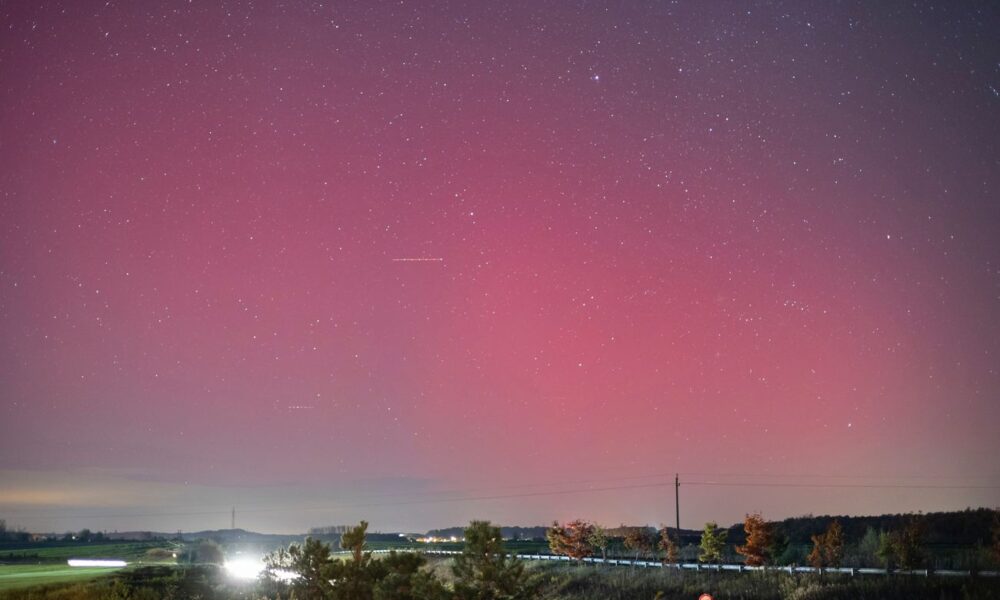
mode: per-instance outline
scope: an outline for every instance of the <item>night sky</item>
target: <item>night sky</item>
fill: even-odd
[[[755,509],[774,519],[803,514],[870,514],[1000,505],[1000,8],[991,2],[528,2],[7,2],[0,15],[0,518],[37,531],[228,528],[233,504],[240,528],[292,532],[367,518],[375,529],[420,531],[480,518],[525,525],[579,517],[617,523],[673,523],[673,473],[682,473],[681,524],[732,523]]]

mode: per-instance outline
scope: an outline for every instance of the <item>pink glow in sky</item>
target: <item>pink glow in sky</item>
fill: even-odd
[[[578,517],[617,522],[673,522],[673,472],[692,482],[835,484],[840,487],[683,486],[682,526],[734,521],[753,509],[775,519],[799,514],[900,512],[1000,505],[1000,164],[1000,13],[995,6],[928,2],[886,9],[871,3],[794,2],[765,4],[532,2],[511,3],[11,3],[0,9],[0,403],[0,517],[37,530],[226,527],[235,504],[243,527],[287,531],[366,518],[377,528],[421,530],[478,517],[525,525]]]

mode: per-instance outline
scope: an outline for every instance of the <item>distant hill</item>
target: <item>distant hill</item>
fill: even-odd
[[[931,545],[950,545],[971,546],[990,543],[994,511],[986,508],[970,509],[961,511],[926,513],[918,516],[924,521],[927,543]],[[873,516],[820,516],[808,515],[776,521],[776,530],[793,544],[810,544],[812,535],[823,533],[834,519],[840,522],[847,540],[859,540],[869,528],[878,531],[900,530],[912,514],[888,514]],[[253,544],[272,547],[283,546],[293,542],[301,542],[308,534],[270,534],[237,529],[222,529],[175,533],[148,531],[104,532],[104,541],[121,540],[138,541],[161,540],[176,540],[191,541],[210,538],[222,544]],[[501,533],[507,539],[530,540],[544,540],[547,526],[501,526]],[[415,537],[413,533],[375,532],[368,534],[368,540],[388,542]],[[444,538],[464,536],[465,525],[429,530],[425,535]],[[746,542],[742,522],[728,527],[727,544],[741,544]],[[701,533],[700,529],[681,529],[680,536],[682,545],[698,544]],[[311,536],[339,547],[340,533],[311,534]],[[631,526],[608,527],[608,537],[621,538]],[[25,534],[26,538],[38,538],[62,539],[62,534]],[[9,541],[0,540],[0,547],[16,542],[13,535]]]
[[[926,513],[919,515],[925,525],[926,543],[932,545],[950,544],[968,546],[980,543],[989,544],[994,511],[986,508],[970,509],[962,511]],[[859,540],[868,529],[888,531],[902,528],[908,519],[914,518],[914,514],[888,514],[875,516],[801,516],[776,522],[778,531],[784,534],[792,544],[810,544],[812,535],[824,532],[833,520],[839,520],[847,540]],[[728,542],[741,544],[746,542],[742,522],[729,528]]]
[[[848,540],[859,540],[869,528],[879,531],[890,531],[902,528],[908,519],[913,518],[914,514],[886,514],[874,516],[857,516],[809,515],[790,518],[775,522],[777,530],[793,544],[810,544],[812,535],[824,532],[834,519],[839,521]],[[986,508],[970,509],[961,511],[925,513],[918,515],[923,519],[926,530],[926,543],[933,545],[954,545],[969,546],[989,543],[994,511]],[[545,539],[546,526],[527,527],[501,526],[503,537],[510,539]],[[741,522],[728,527],[727,544],[745,544],[745,533]],[[427,535],[437,537],[463,537],[464,526],[429,530]],[[682,529],[679,534],[683,545],[696,544],[700,541],[701,529]],[[635,527],[646,527],[653,532],[655,528],[642,525],[607,527],[608,536],[614,538],[623,537],[628,529]],[[674,527],[668,527],[672,533],[676,531]]]

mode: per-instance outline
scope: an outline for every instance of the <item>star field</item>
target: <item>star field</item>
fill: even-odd
[[[1000,190],[1000,11],[987,3],[806,3],[597,2],[70,3],[10,3],[0,10],[0,90],[0,482],[0,506],[14,523],[49,523],[34,515],[101,515],[109,527],[180,528],[176,513],[192,506],[246,504],[284,485],[280,506],[298,507],[325,497],[330,511],[297,515],[260,511],[246,525],[285,530],[368,517],[378,528],[452,526],[472,515],[525,524],[578,516],[617,522],[668,520],[667,492],[640,490],[357,511],[352,489],[401,495],[674,472],[851,477],[999,485]],[[943,489],[907,496],[895,491],[752,490],[732,495],[692,488],[685,524],[733,520],[760,508],[770,516],[939,509],[998,504],[997,489]],[[121,499],[77,497],[77,478],[128,491]],[[136,480],[156,485],[155,518],[118,517],[153,502]]]

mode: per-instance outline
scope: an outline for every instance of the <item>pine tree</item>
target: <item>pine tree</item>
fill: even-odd
[[[354,562],[360,564],[364,560],[365,556],[364,552],[366,545],[366,533],[368,525],[366,521],[362,520],[359,525],[342,534],[340,545],[342,549],[351,551]]]
[[[879,534],[874,528],[868,527],[858,544],[857,548],[860,566],[867,567],[875,566],[877,562],[879,543]]]
[[[281,549],[265,557],[265,578],[275,582],[277,572],[290,572],[297,575],[290,583],[295,598],[302,600],[321,600],[329,597],[333,590],[330,582],[334,565],[330,553],[330,547],[321,541],[307,537],[303,545],[291,544],[287,550]]]
[[[700,546],[700,552],[698,560],[704,563],[717,563],[721,561],[726,538],[727,534],[727,530],[720,530],[715,522],[706,523],[701,537]]]
[[[491,525],[489,521],[472,521],[465,531],[465,547],[462,554],[456,557],[452,569],[455,579],[454,588],[456,600],[528,600],[535,597],[538,585],[524,572],[524,564],[519,560],[507,554],[504,547],[500,529]]]

